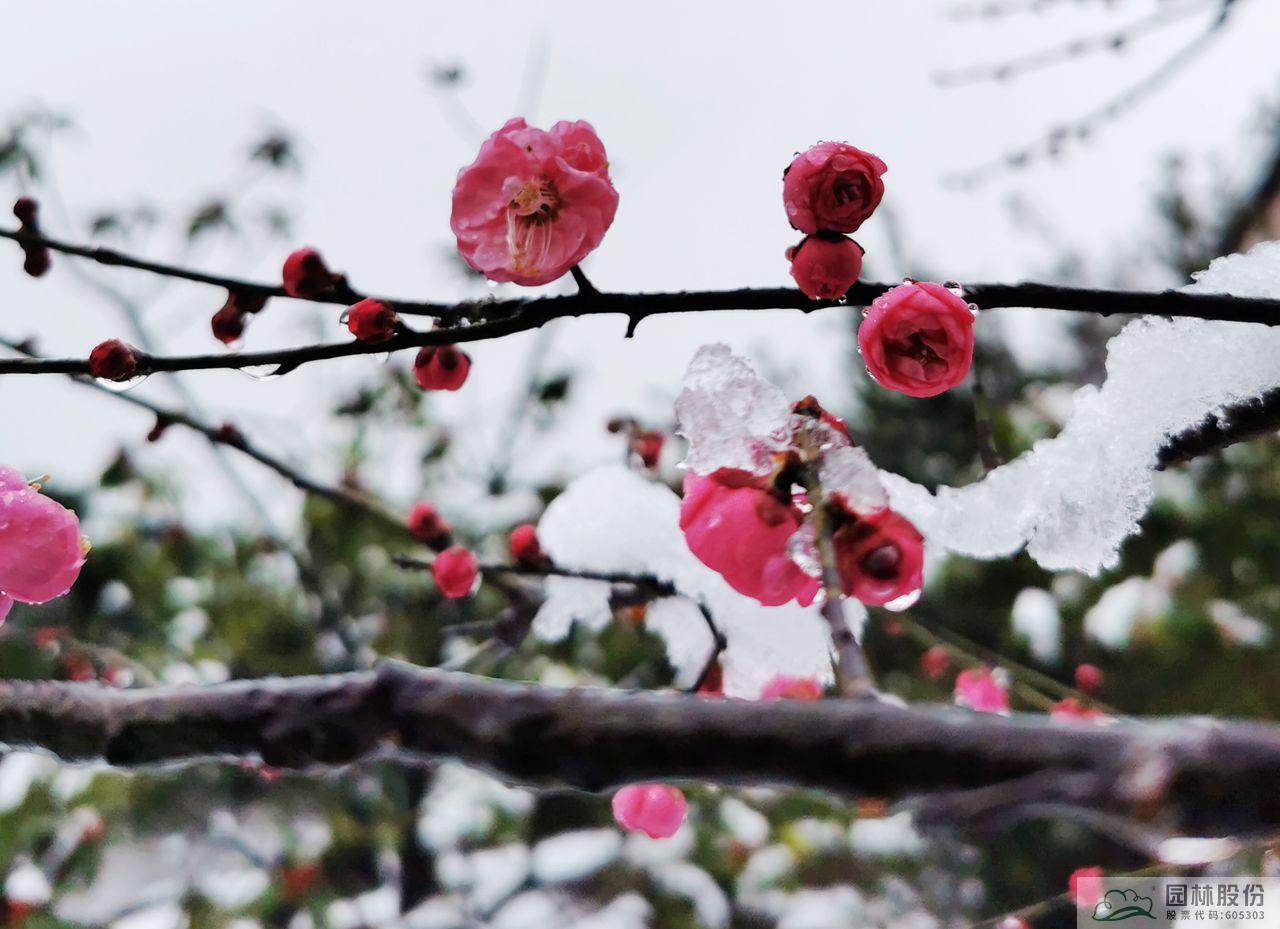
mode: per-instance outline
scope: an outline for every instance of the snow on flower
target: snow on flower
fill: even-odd
[[[461,170],[453,194],[451,227],[457,238],[458,250],[468,264],[491,280],[532,286],[549,283],[569,271],[600,244],[615,215],[619,197],[610,179],[605,148],[588,122],[557,122],[549,132],[528,126],[522,118],[511,119],[483,143],[475,161]]]
[[[89,547],[81,535],[76,515],[29,485],[20,473],[10,468],[0,466],[0,622],[15,602],[39,604],[63,595],[70,589],[78,576]]]
[[[907,520],[886,508],[887,497],[867,453],[854,445],[844,422],[824,411],[812,396],[788,407],[782,393],[721,344],[701,348],[691,363],[677,406],[680,431],[691,443],[680,524],[689,547],[703,563],[722,574],[733,588],[770,606],[794,599],[805,606],[819,591],[817,550],[806,511],[814,502],[796,494],[796,485],[815,469],[823,495],[821,504],[835,527],[836,564],[844,592],[869,604],[906,603],[922,586],[923,538]]]

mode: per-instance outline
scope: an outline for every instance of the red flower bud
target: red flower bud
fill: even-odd
[[[942,677],[950,667],[950,654],[944,645],[934,645],[924,652],[920,660],[920,667],[924,674],[931,679],[936,680]]]
[[[835,560],[844,593],[870,605],[883,605],[920,589],[922,585],[923,538],[913,524],[897,513],[886,508],[866,515],[856,515],[834,533]]]
[[[24,227],[35,227],[38,223],[37,217],[38,213],[38,203],[32,198],[24,196],[17,199],[13,207],[14,215]]]
[[[319,252],[315,248],[306,247],[294,251],[286,259],[283,266],[283,285],[286,293],[293,297],[308,298],[318,296],[331,289],[340,282],[342,276],[332,273],[325,264]]]
[[[791,275],[802,292],[812,299],[836,300],[842,298],[858,279],[862,269],[863,249],[856,242],[845,236],[827,233],[821,233],[807,237],[786,253],[791,263]]]
[[[446,598],[456,599],[468,596],[473,588],[478,572],[478,562],[476,556],[469,550],[461,546],[454,546],[437,555],[432,565],[433,575],[437,585]]]
[[[891,289],[873,302],[858,330],[858,341],[868,372],[881,386],[918,398],[936,396],[961,382],[971,367],[974,347],[974,314],[965,301],[937,283],[910,283]]]
[[[650,470],[657,468],[666,437],[662,432],[654,430],[637,430],[631,441],[631,450],[641,461],[644,467]]]
[[[361,341],[374,343],[386,341],[393,336],[398,322],[398,317],[394,310],[386,304],[376,299],[368,298],[360,301],[350,308],[347,315],[347,325],[351,333]]]
[[[1090,695],[1096,694],[1103,684],[1103,672],[1093,664],[1084,663],[1077,666],[1074,673],[1075,686],[1078,690]]]
[[[48,271],[51,265],[51,252],[45,245],[26,242],[19,242],[24,254],[24,272],[33,277],[39,277]],[[23,196],[14,203],[13,212],[20,223],[20,232],[34,236],[42,236],[38,220],[38,203],[32,198]]]
[[[247,444],[244,435],[234,424],[228,422],[222,424],[216,429],[214,437],[216,441],[234,447],[243,447]]]
[[[230,298],[227,303],[214,314],[211,319],[211,329],[214,336],[224,344],[231,345],[240,339],[243,335],[247,320],[245,315],[235,306]]]
[[[512,558],[518,563],[526,565],[540,565],[548,560],[540,545],[535,528],[532,524],[523,524],[513,529],[509,536],[509,548]]]
[[[447,543],[451,528],[432,504],[423,502],[416,504],[411,508],[407,521],[408,531],[416,538],[429,545],[439,547]]]
[[[467,354],[450,345],[423,347],[416,356],[414,364],[414,375],[417,383],[423,390],[437,390],[456,391],[465,383],[471,366],[471,359]]]
[[[92,376],[103,379],[120,382],[129,380],[137,374],[138,355],[135,349],[118,339],[111,339],[101,343],[92,350],[89,357],[89,366]]]

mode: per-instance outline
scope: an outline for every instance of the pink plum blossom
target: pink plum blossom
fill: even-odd
[[[81,538],[77,516],[28,484],[20,473],[10,468],[0,467],[0,621],[6,615],[14,602],[39,604],[63,595],[69,590],[77,578],[87,552],[87,543]]]
[[[883,197],[884,187],[881,177],[887,170],[883,161],[874,155],[843,142],[823,142],[812,147],[795,158],[784,174],[783,198],[787,216],[793,227],[808,234],[824,231],[851,234],[871,215]]]
[[[883,387],[919,398],[936,396],[961,382],[971,368],[974,346],[974,315],[967,303],[941,285],[934,283],[908,283],[892,289],[877,298],[868,309],[858,331],[859,346],[869,374]]]
[[[1006,686],[998,680],[990,668],[966,669],[958,674],[955,683],[954,697],[957,703],[975,711],[1001,714],[1009,712],[1010,706]]]
[[[451,227],[456,236],[459,253],[470,266],[491,280],[533,286],[549,283],[569,271],[600,244],[616,213],[619,197],[609,177],[607,156],[600,140],[588,122],[558,122],[548,131],[529,127],[522,118],[514,118],[485,140],[475,161],[461,170],[453,192]]]
[[[642,832],[652,838],[667,838],[675,834],[686,816],[687,803],[683,794],[677,787],[661,784],[638,784],[624,787],[617,791],[612,798],[612,811],[616,822],[626,830]]]
[[[761,480],[746,472],[724,468],[710,475],[686,474],[680,524],[691,552],[706,565],[720,574],[733,589],[770,607],[796,600],[806,606],[812,602],[821,584],[818,579],[804,572],[788,550],[792,538],[800,528],[801,520],[796,509],[765,489]]]

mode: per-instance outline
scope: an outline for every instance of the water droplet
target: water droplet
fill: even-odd
[[[131,390],[146,380],[151,375],[147,374],[142,374],[124,381],[115,381],[103,379],[95,379],[97,384],[110,391],[118,393],[123,393]]]
[[[280,376],[278,372],[279,368],[278,364],[273,364],[252,365],[235,369],[255,380],[262,381],[271,380]]]

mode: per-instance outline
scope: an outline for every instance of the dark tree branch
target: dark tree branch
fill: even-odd
[[[15,230],[0,229],[0,238],[10,239],[21,245],[37,245],[64,254],[84,258],[105,266],[124,267],[147,272],[164,277],[201,283],[249,295],[297,299],[326,304],[349,305],[363,299],[366,295],[344,286],[322,294],[305,298],[290,297],[281,285],[269,284],[202,272],[179,266],[138,258],[110,248],[77,244]],[[426,302],[380,298],[404,315],[418,315],[452,319],[457,313],[456,307]]]
[[[630,329],[649,316],[679,313],[784,309],[812,310],[865,306],[897,284],[860,282],[849,289],[845,301],[814,301],[792,288],[749,288],[720,291],[646,293],[581,293],[572,295],[462,303],[446,308],[454,316],[481,317],[481,322],[424,331],[404,329],[390,340],[379,344],[354,341],[269,351],[138,358],[139,375],[160,371],[268,368],[281,375],[307,363],[343,357],[391,352],[420,346],[476,342],[534,330],[553,320],[590,315],[620,314],[628,317]],[[1280,300],[1170,291],[1142,292],[1070,287],[1028,282],[1013,284],[974,284],[962,286],[964,297],[985,309],[1034,307],[1104,315],[1123,314],[1157,315],[1280,325]],[[87,357],[58,359],[13,359],[0,361],[0,374],[89,374]]]
[[[1214,0],[1201,0],[1199,4],[1185,5],[1168,4],[1133,22],[1100,33],[1074,38],[1062,43],[992,63],[986,63],[935,72],[934,81],[945,88],[983,81],[1013,79],[1023,74],[1065,62],[1094,52],[1122,50],[1135,40],[1179,20],[1208,11],[1214,4]]]
[[[1211,44],[1220,34],[1239,0],[1219,0],[1218,11],[1203,31],[1179,48],[1156,68],[1083,115],[1054,127],[1037,139],[998,158],[970,169],[945,175],[944,182],[959,186],[973,186],[993,176],[1021,168],[1038,159],[1058,156],[1069,143],[1089,138],[1103,126],[1118,119],[1158,90]]]
[[[1189,461],[1195,458],[1216,452],[1243,441],[1274,433],[1280,429],[1280,386],[1256,398],[1230,405],[1205,417],[1201,423],[1167,439],[1157,455],[1157,470],[1163,470],[1171,465]]]
[[[635,781],[686,779],[736,785],[788,786],[899,800],[947,791],[969,791],[1017,782],[1029,802],[1040,797],[1025,790],[1030,776],[1044,774],[1053,800],[1063,800],[1054,772],[1072,777],[1071,800],[1199,835],[1241,834],[1280,827],[1280,729],[1273,725],[1188,719],[1123,721],[1104,726],[1054,723],[1042,716],[1002,717],[947,708],[903,708],[876,701],[834,699],[815,702],[707,700],[685,695],[556,688],[497,681],[388,663],[374,673],[239,682],[197,689],[171,688],[124,690],[58,682],[0,682],[0,743],[48,751],[68,761],[104,760],[115,767],[131,767],[211,759],[259,758],[271,766],[296,768],[347,764],[376,753],[399,752],[417,758],[453,757],[518,782],[566,785],[595,792]]]

